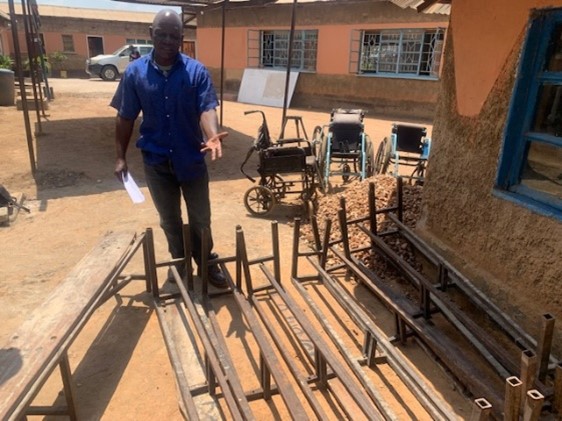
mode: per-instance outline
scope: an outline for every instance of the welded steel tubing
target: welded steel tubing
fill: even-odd
[[[315,344],[317,350],[321,352],[323,357],[346,389],[352,398],[367,416],[371,416],[378,411],[376,407],[373,403],[363,392],[354,381],[353,379],[339,362],[336,356],[330,349],[318,332],[313,329],[312,325],[305,314],[289,294],[287,294],[275,279],[266,266],[262,265],[260,267],[269,281],[276,289],[278,294],[285,303],[299,323],[304,331]]]
[[[474,367],[461,357],[466,354],[453,341],[445,342],[447,338],[436,328],[429,324],[423,324],[411,314],[414,310],[411,303],[407,298],[396,294],[370,270],[364,266],[354,265],[352,261],[346,260],[343,251],[332,248],[333,253],[350,268],[361,282],[365,286],[377,296],[399,320],[402,324],[409,327],[413,333],[419,337],[443,363],[446,367],[454,373],[466,387],[474,393],[483,393],[497,409],[502,407],[498,403],[502,400],[489,383],[483,381],[475,373]],[[361,270],[353,270],[354,266]]]
[[[484,344],[482,338],[482,331],[476,328],[471,320],[451,304],[447,305],[439,298],[440,292],[433,284],[411,266],[380,238],[370,234],[367,228],[360,226],[363,231],[372,237],[376,249],[392,262],[402,274],[406,276],[412,283],[420,288],[422,286],[428,290],[431,294],[431,300],[443,314],[463,335],[479,352],[482,356],[503,379],[511,375]]]
[[[537,355],[531,350],[524,350],[521,354],[521,369],[520,378],[522,383],[521,392],[521,405],[524,405],[526,399],[527,391],[531,389],[534,389],[534,385],[536,377],[537,367]]]
[[[562,416],[562,361],[555,366],[554,386],[553,390],[554,394],[553,401],[553,407],[556,412]]]
[[[388,214],[389,219],[397,226],[401,234],[427,259],[436,266],[441,264],[445,267],[452,282],[460,289],[473,301],[473,303],[486,312],[489,317],[496,322],[497,326],[509,335],[512,340],[520,342],[525,349],[535,349],[536,345],[536,341],[511,319],[507,314],[502,311],[481,291],[466,277],[449,262],[432,248],[409,228],[405,225],[393,214]],[[551,359],[551,362],[556,362]]]
[[[541,330],[537,348],[538,363],[537,376],[543,383],[547,374],[552,343],[555,319],[551,314],[547,313],[541,317]]]
[[[452,418],[450,408],[435,394],[431,392],[432,388],[417,372],[410,362],[402,356],[395,346],[391,344],[386,335],[372,320],[370,316],[365,312],[354,298],[350,296],[350,293],[325,271],[319,265],[314,259],[309,258],[310,263],[320,272],[323,284],[357,325],[368,334],[376,345],[386,357],[389,365],[406,385],[410,391],[419,400],[422,405],[435,420],[448,420]],[[301,294],[307,291],[302,288]],[[299,282],[294,283],[300,287]],[[358,268],[352,271],[358,272]],[[373,356],[376,350],[372,350]]]
[[[221,356],[226,350],[220,350],[216,338],[216,333],[209,329],[198,311],[195,305],[193,298],[181,281],[177,285],[180,291],[184,305],[185,305],[205,351],[205,359],[208,364],[207,376],[207,380],[209,387],[209,393],[213,393],[215,379],[221,387],[222,392],[231,414],[234,419],[242,420],[245,419],[254,419],[253,415],[240,384],[235,380],[233,371],[227,369],[226,375],[223,371],[223,366],[221,362]]]
[[[519,421],[521,399],[521,393],[522,383],[520,379],[515,376],[511,376],[506,379],[506,386],[504,406],[504,421]]]
[[[252,331],[254,337],[264,358],[264,362],[274,379],[289,412],[293,419],[307,419],[307,414],[299,398],[285,374],[274,350],[267,338],[255,311],[248,300],[254,300],[251,294],[247,300],[238,288],[234,288],[234,284],[227,270],[225,275],[233,291],[233,295],[238,306],[244,316]],[[236,226],[236,241],[237,259],[242,269],[236,274],[245,277],[246,284],[251,283],[251,275],[244,234],[241,226]],[[242,282],[238,280],[235,282],[239,284]],[[298,383],[302,387],[302,381]]]
[[[157,278],[156,267],[153,232],[152,228],[147,228],[143,245],[144,259],[145,270],[147,278],[147,291],[150,292],[151,290],[154,299],[159,300],[159,290]]]
[[[527,392],[525,402],[523,414],[523,421],[538,421],[540,417],[543,403],[544,401],[544,397],[537,389],[532,389]]]
[[[484,398],[478,398],[474,400],[473,410],[470,417],[470,421],[485,421],[489,419],[492,409],[492,405]]]

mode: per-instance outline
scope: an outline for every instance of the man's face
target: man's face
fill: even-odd
[[[164,65],[172,64],[177,54],[182,42],[182,31],[181,24],[177,20],[172,17],[165,16],[157,22],[151,28],[151,35],[154,47],[154,55],[157,63]]]

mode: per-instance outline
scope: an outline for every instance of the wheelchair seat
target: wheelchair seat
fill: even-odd
[[[396,176],[401,175],[419,184],[423,184],[431,143],[431,139],[427,137],[427,131],[426,127],[414,124],[394,123],[392,127],[390,139],[384,138],[380,145],[375,158],[375,172],[382,175],[388,171],[391,175]],[[400,165],[414,167],[413,172],[409,175],[400,174]]]
[[[427,135],[426,127],[407,124],[393,124],[392,133],[396,135],[396,142],[395,149],[398,151],[421,155],[424,153],[424,141]]]
[[[348,181],[352,178],[364,179],[372,175],[374,156],[372,144],[368,136],[364,131],[364,125],[363,121],[365,113],[362,109],[348,109],[338,108],[332,110],[329,123],[323,127],[317,126],[314,131],[314,143],[318,165],[317,165],[321,187],[326,192],[329,188],[329,180],[332,175],[341,175],[344,182]]]
[[[331,145],[331,151],[334,155],[340,153],[357,153],[360,149],[362,141],[363,123],[363,117],[364,115],[362,110],[347,110],[337,109],[332,112],[331,121],[329,125],[329,130],[332,134]]]

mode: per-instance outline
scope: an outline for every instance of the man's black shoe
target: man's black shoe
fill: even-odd
[[[225,276],[222,272],[218,265],[213,265],[208,267],[208,278],[210,283],[217,288],[222,288],[220,289],[228,288],[228,284]]]

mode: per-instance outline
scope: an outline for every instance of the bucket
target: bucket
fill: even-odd
[[[0,69],[0,106],[15,106],[15,81],[14,72],[8,69]]]

